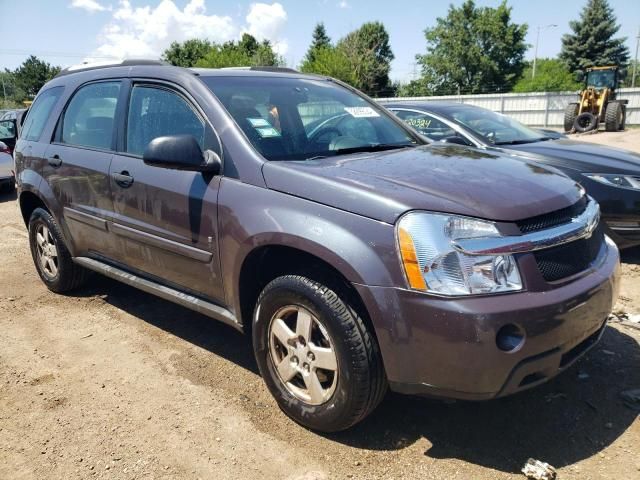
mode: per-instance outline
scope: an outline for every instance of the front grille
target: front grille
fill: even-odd
[[[587,196],[585,195],[577,202],[571,206],[549,213],[540,215],[519,221],[515,222],[523,234],[529,233],[550,228],[570,222],[571,219],[581,214],[585,210],[587,203]]]
[[[591,237],[582,239],[562,245],[534,252],[534,256],[539,269],[542,275],[546,281],[556,281],[579,273],[590,267],[597,257],[602,245],[604,242],[604,235],[602,224],[599,224]]]

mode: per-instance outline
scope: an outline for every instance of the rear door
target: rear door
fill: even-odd
[[[217,199],[221,177],[202,173],[165,169],[146,165],[142,159],[143,152],[150,141],[163,135],[186,134],[194,136],[203,150],[210,149],[220,153],[220,145],[217,136],[195,103],[185,92],[174,85],[140,80],[132,83],[127,107],[125,132],[121,139],[120,152],[115,155],[111,167],[111,188],[113,193],[114,215],[112,230],[118,242],[117,257],[118,262],[167,284],[221,301],[223,297],[220,264],[217,249]]]
[[[113,256],[113,241],[107,230],[107,221],[112,218],[113,207],[110,188],[109,169],[116,143],[116,115],[119,99],[122,89],[122,82],[118,80],[109,80],[90,83],[80,86],[71,97],[61,115],[54,136],[54,140],[46,151],[46,162],[43,168],[43,176],[49,184],[63,208],[63,215],[75,246],[77,255]]]

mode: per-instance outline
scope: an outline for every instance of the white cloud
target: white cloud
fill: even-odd
[[[283,55],[287,52],[288,46],[286,40],[282,38],[282,32],[287,20],[287,14],[282,5],[276,2],[270,5],[265,3],[255,3],[251,4],[246,19],[247,25],[244,31],[252,35],[260,41],[267,39],[271,41],[276,52]]]
[[[275,49],[282,54],[286,53],[287,43],[281,35],[288,16],[281,4],[254,3],[250,7],[245,19],[247,25],[239,25],[228,15],[207,14],[204,0],[190,0],[182,10],[171,0],[162,0],[155,6],[147,5],[133,8],[129,0],[120,0],[117,7],[113,9],[112,17],[98,36],[99,47],[94,51],[88,60],[107,57],[121,58],[130,57],[145,57],[158,58],[164,50],[174,41],[181,42],[193,38],[206,39],[216,42],[223,42],[240,38],[241,32],[247,32],[253,35],[259,40],[268,39],[273,42]],[[84,2],[91,2],[95,0],[73,0]]]
[[[341,0],[338,4],[338,7],[342,9],[346,9],[351,8],[350,4],[345,0]]]
[[[108,8],[99,3],[95,0],[72,0],[69,8],[76,8],[83,9],[91,13],[99,11],[103,11],[108,10]]]

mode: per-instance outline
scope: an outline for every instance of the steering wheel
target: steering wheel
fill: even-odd
[[[318,130],[311,135],[308,140],[308,144],[311,145],[318,143],[321,137],[327,134],[332,133],[336,133],[338,137],[344,134],[336,127],[329,126]]]

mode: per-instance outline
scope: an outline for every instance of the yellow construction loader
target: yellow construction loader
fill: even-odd
[[[620,71],[619,66],[605,66],[603,67],[593,67],[586,69],[585,87],[579,94],[580,98],[579,102],[571,103],[565,108],[564,123],[565,132],[586,132],[598,129],[600,123],[605,123],[605,131],[613,131],[624,130],[625,126],[627,100],[617,100],[616,92],[619,83]]]

